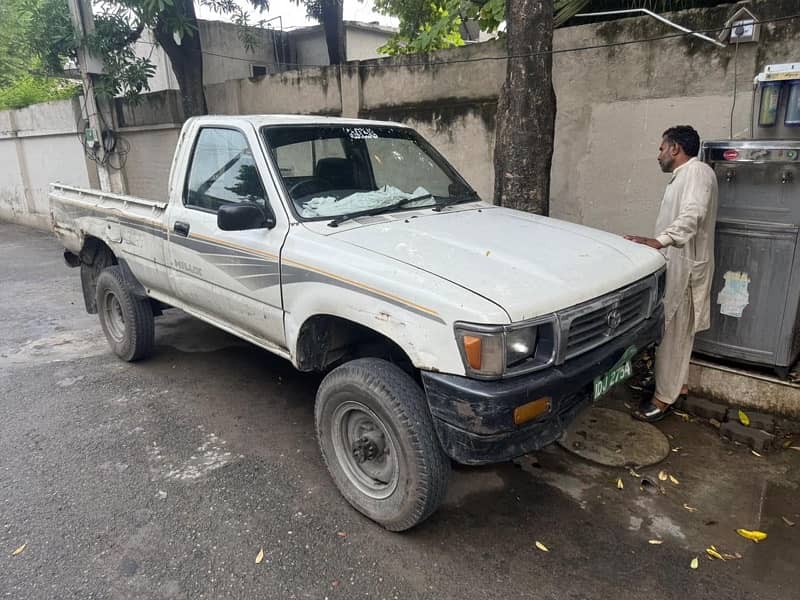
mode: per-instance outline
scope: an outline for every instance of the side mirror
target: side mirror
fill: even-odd
[[[217,225],[220,230],[229,231],[236,231],[265,228],[270,230],[276,226],[276,220],[271,211],[266,211],[261,207],[255,204],[249,203],[238,203],[220,206],[217,212]]]

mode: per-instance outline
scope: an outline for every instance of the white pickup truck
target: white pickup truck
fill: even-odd
[[[554,442],[582,407],[631,373],[631,358],[660,339],[663,323],[664,261],[659,253],[609,233],[484,203],[452,166],[413,130],[398,123],[276,115],[192,118],[184,125],[172,164],[167,198],[144,199],[53,184],[50,193],[52,228],[65,247],[68,265],[80,267],[86,310],[97,314],[113,351],[126,362],[145,358],[154,348],[154,316],[173,306],[289,360],[298,370],[327,372],[316,396],[315,422],[322,455],[339,490],[355,508],[392,531],[406,530],[432,515],[445,494],[452,460],[473,465],[504,461]]]

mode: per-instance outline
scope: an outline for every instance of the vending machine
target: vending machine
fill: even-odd
[[[769,65],[754,81],[751,138],[708,141],[703,143],[701,157],[716,171],[719,187],[719,205],[715,246],[715,269],[711,300],[711,329],[696,336],[695,351],[719,358],[771,368],[785,377],[800,355],[800,112],[800,63]]]

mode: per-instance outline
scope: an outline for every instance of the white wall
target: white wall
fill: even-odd
[[[38,104],[21,110],[0,112],[0,219],[9,220],[43,228],[49,228],[48,184],[55,181],[78,186],[89,186],[96,175],[90,175],[90,169],[76,134],[76,124],[80,115],[78,99]]]
[[[377,31],[362,28],[348,27],[346,30],[346,52],[348,61],[371,59],[381,56],[376,50],[387,42],[391,34],[387,32]]]

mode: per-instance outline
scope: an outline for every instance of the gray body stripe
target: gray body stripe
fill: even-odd
[[[423,311],[400,301],[371,291],[327,276],[316,272],[292,266],[282,265],[282,284],[285,286],[295,283],[302,283],[309,282],[330,285],[358,292],[389,303],[424,317],[445,325],[445,321],[439,317]]]
[[[153,235],[197,252],[207,261],[235,279],[250,291],[256,291],[282,284],[286,285],[308,282],[330,285],[358,292],[389,303],[439,323],[446,324],[441,318],[398,300],[311,270],[285,265],[280,266],[277,261],[209,241],[191,237],[167,236],[167,231],[155,225],[150,225],[119,216],[119,224]],[[108,217],[106,212],[86,208],[85,211]],[[181,270],[182,275],[205,281],[201,278]],[[249,263],[229,264],[229,260],[254,261]],[[252,268],[264,268],[264,273],[253,273]],[[216,284],[220,288],[235,294],[240,293]],[[284,309],[264,302],[274,308]]]

